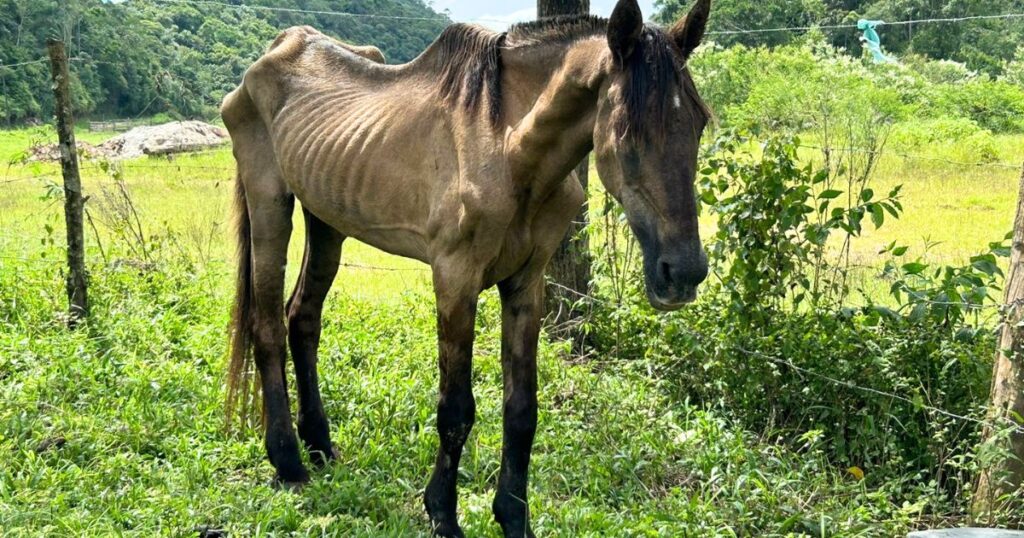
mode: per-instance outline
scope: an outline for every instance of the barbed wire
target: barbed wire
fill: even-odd
[[[408,272],[429,273],[432,269],[412,267],[408,268],[380,266],[346,262],[338,264],[340,268],[365,271],[398,272]],[[39,265],[61,266],[65,264],[67,260],[49,260],[38,258],[33,258],[18,256],[0,255],[0,260],[21,262]]]
[[[799,373],[822,380],[840,386],[866,393],[889,398],[908,403],[916,407],[936,413],[958,421],[972,423],[1000,431],[1005,428],[1024,435],[1024,426],[1016,424],[1001,426],[990,421],[968,416],[961,415],[896,394],[868,387],[861,386],[849,380],[842,380],[801,367],[788,360],[776,357],[763,353],[749,350],[739,346],[734,346],[736,350],[747,355],[760,358],[779,365],[785,366]]]
[[[21,176],[12,178],[8,178],[0,179],[0,185],[5,185],[42,179],[53,179],[57,177],[58,173],[53,173],[51,174],[46,174],[27,176]]]
[[[151,0],[156,3],[184,4],[201,5],[210,5],[219,7],[243,10],[247,9],[263,11],[333,16],[341,16],[353,18],[364,18],[394,20],[410,20],[451,22],[451,19],[444,17],[432,17],[371,14],[320,10],[310,10],[246,4],[228,4],[211,0]]]
[[[416,267],[409,268],[387,267],[349,263],[341,263],[339,267],[360,270],[374,271],[393,272],[411,272],[428,273],[432,270],[428,268]]]
[[[246,4],[229,4],[212,0],[151,0],[156,3],[206,5],[242,10],[248,9],[275,12],[343,17],[394,20],[411,20],[445,22],[450,24],[460,22],[474,23],[483,22],[511,25],[515,23],[504,19],[500,19],[483,17],[470,19],[458,20],[442,16],[437,17],[390,15],[381,15],[369,13],[363,13],[323,10],[311,10],[296,8],[287,8]]]
[[[1004,162],[962,162],[936,157],[927,156],[918,154],[904,153],[885,150],[873,150],[864,148],[844,147],[827,148],[822,146],[806,144],[800,144],[798,147],[806,149],[813,149],[821,151],[850,152],[884,156],[889,155],[906,159],[924,160],[944,163],[957,166],[978,167],[987,167],[1011,169],[1017,171],[1021,170],[1023,166]]]
[[[855,29],[859,29],[858,24],[834,24],[830,25],[799,26],[756,29],[741,29],[714,31],[707,32],[708,35],[724,35],[757,34],[776,32],[790,32],[820,30]],[[937,18],[897,21],[891,22],[883,22],[878,26],[901,26],[921,24],[944,23],[956,23],[980,20],[1013,19],[1024,18],[1024,13],[1010,13],[1006,14],[973,16],[946,18]]]
[[[511,25],[515,22],[502,19],[479,18],[457,21],[448,17],[431,17],[388,15],[320,10],[309,10],[245,4],[228,4],[211,0],[152,0],[157,3],[209,5],[234,9],[248,9],[278,12],[359,18],[367,18],[401,20],[420,20],[452,23],[457,22],[486,22]],[[883,22],[882,25],[894,26],[941,23],[958,23],[979,20],[1012,19],[1024,18],[1024,14],[1009,13],[1005,14],[923,19]],[[859,29],[857,24],[836,24],[832,25],[800,26],[760,29],[738,29],[708,32],[708,35],[756,34],[789,31],[809,31],[815,29]]]

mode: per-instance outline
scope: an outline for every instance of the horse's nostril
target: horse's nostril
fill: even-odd
[[[668,263],[662,262],[659,265],[659,275],[665,283],[669,283],[673,281],[672,274],[672,267]]]

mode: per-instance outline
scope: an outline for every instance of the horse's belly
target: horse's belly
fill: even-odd
[[[409,206],[398,201],[389,204],[387,199],[378,198],[374,201],[364,200],[360,203],[346,198],[344,193],[333,192],[329,189],[314,188],[301,191],[293,188],[298,199],[305,209],[344,235],[389,253],[427,262],[428,245],[425,230],[425,223],[416,218],[417,211],[411,209],[407,212],[395,214],[394,208]],[[391,206],[386,208],[379,206]]]

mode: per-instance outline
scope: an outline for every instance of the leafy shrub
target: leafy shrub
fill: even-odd
[[[944,85],[940,87],[936,112],[972,119],[982,127],[996,133],[1017,132],[1024,132],[1024,88],[1007,82],[985,79],[979,79],[964,84]]]
[[[909,54],[900,58],[901,63],[931,84],[954,84],[968,82],[978,77],[978,73],[969,69],[964,63],[948,60],[935,60],[917,55]]]
[[[798,138],[769,139],[762,146],[762,156],[755,158],[743,149],[749,146],[747,139],[726,133],[717,142],[712,156],[700,174],[704,201],[718,217],[718,230],[712,241],[711,254],[715,261],[714,268],[731,305],[730,311],[743,321],[761,321],[775,315],[786,307],[799,308],[806,300],[815,307],[827,300],[840,301],[845,298],[845,278],[827,264],[829,240],[838,234],[843,242],[862,233],[866,218],[877,228],[884,224],[887,214],[898,218],[901,208],[898,188],[883,198],[876,198],[874,191],[856,181],[849,192],[838,190],[835,172],[826,168],[816,169],[813,164],[800,165],[797,160]]]
[[[801,131],[827,128],[829,118],[861,116],[877,123],[897,123],[913,118],[917,120],[958,119],[972,120],[980,128],[996,133],[1024,132],[1024,86],[1020,59],[1008,63],[1005,76],[998,80],[974,72],[958,62],[930,60],[911,55],[901,59],[901,63],[877,65],[858,59],[812,36],[804,43],[787,45],[773,49],[738,46],[728,49],[709,47],[691,61],[690,66],[703,95],[726,126],[747,129],[783,129]]]
[[[988,131],[980,131],[966,138],[963,144],[958,146],[958,152],[953,156],[958,160],[962,162],[969,162],[992,163],[999,161],[999,151],[996,140],[992,133]]]
[[[955,161],[988,163],[999,161],[999,150],[995,136],[989,131],[978,126],[972,119],[954,118],[925,119],[905,122],[895,125],[888,141],[895,148],[907,151],[917,151],[924,147],[941,148],[942,153]]]
[[[1004,73],[1001,80],[1024,88],[1024,46],[1018,48],[1014,58],[1006,63],[1004,67]]]
[[[904,122],[895,126],[889,140],[895,146],[902,149],[917,149],[936,142],[957,141],[962,141],[984,131],[973,120],[954,117],[950,118],[927,119]]]
[[[798,164],[795,139],[779,138],[764,141],[757,156],[747,151],[751,143],[727,131],[715,145],[701,174],[704,204],[717,215],[719,231],[710,241],[714,277],[697,306],[665,317],[648,311],[642,291],[621,286],[622,277],[640,281],[628,250],[619,251],[626,261],[596,266],[597,289],[602,298],[591,321],[592,341],[601,355],[637,360],[646,371],[656,372],[665,392],[721,411],[762,436],[801,449],[812,439],[836,468],[848,468],[913,513],[963,513],[977,466],[975,451],[982,431],[975,421],[984,419],[995,343],[992,333],[966,325],[990,299],[1000,276],[995,257],[1006,252],[1001,244],[959,269],[904,263],[881,276],[892,280],[897,307],[847,305],[844,258],[832,258],[826,245],[847,244],[858,236],[869,218],[876,227],[901,214],[898,190],[879,198],[867,183],[852,179],[843,193],[840,171]],[[896,260],[907,251],[894,245],[886,252]]]

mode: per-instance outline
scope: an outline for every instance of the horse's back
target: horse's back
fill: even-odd
[[[296,26],[281,32],[262,56],[246,71],[240,86],[226,97],[221,108],[222,116],[230,131],[232,125],[251,121],[254,112],[259,113],[266,124],[270,123],[274,114],[281,109],[292,94],[289,85],[304,78],[313,78],[321,71],[335,70],[346,63],[356,67],[360,64],[383,64],[387,60],[377,47],[352,45],[325,35],[310,26]]]

